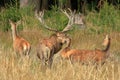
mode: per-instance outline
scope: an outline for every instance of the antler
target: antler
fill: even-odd
[[[57,32],[58,30],[53,29],[46,25],[44,19],[43,20],[44,14],[44,10],[39,12],[35,11],[35,15],[38,20],[42,23],[42,26],[43,24],[45,28],[51,31]]]
[[[62,10],[61,8],[61,10],[68,18],[69,20],[67,25],[63,30],[62,32],[65,32],[71,29],[71,28],[74,23],[74,19],[75,11],[73,13],[72,10],[68,8],[69,12],[69,15],[66,10]]]
[[[81,14],[77,14],[75,10],[72,12],[72,10],[68,8],[69,14],[68,14],[66,10],[61,10],[68,18],[69,20],[67,26],[63,29],[63,33],[65,31],[67,31],[71,29],[73,24],[79,25],[81,28],[85,28],[86,27],[85,24],[85,20],[83,15]]]

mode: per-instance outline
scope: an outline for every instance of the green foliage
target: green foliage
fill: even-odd
[[[10,19],[14,21],[18,21],[21,17],[21,15],[19,9],[18,9],[14,7],[9,7],[11,8],[6,9],[2,12],[0,14],[0,18],[2,22],[2,27],[0,27],[3,31],[6,31],[10,28],[8,20]]]
[[[96,12],[93,8],[93,11],[87,13],[89,14],[85,16],[86,18],[86,23],[88,24],[87,26],[88,28],[87,27],[88,32],[98,33],[102,33],[106,31],[107,29],[107,32],[112,31],[110,30],[120,31],[120,14],[119,16],[120,11],[119,8],[117,8],[112,5],[110,5],[106,2],[99,12]],[[44,26],[40,25],[40,23],[34,16],[33,8],[30,6],[23,8],[20,9],[15,6],[14,7],[10,6],[8,7],[10,8],[4,9],[5,10],[1,11],[0,16],[0,26],[1,24],[0,30],[5,31],[9,30],[10,26],[8,22],[8,19],[12,19],[13,21],[17,21],[21,19],[23,22],[21,26],[24,27],[22,26],[32,29],[36,27],[37,29],[37,27],[41,28]],[[62,29],[67,25],[68,21],[68,19],[59,9],[55,4],[55,6],[51,6],[52,10],[48,11],[45,12],[45,16],[44,17],[47,25],[48,25],[52,28],[60,30],[64,30]],[[93,24],[91,25],[90,26],[88,23]],[[22,27],[21,29],[23,29]],[[30,27],[27,27],[28,26]]]
[[[108,29],[120,31],[120,22],[119,24],[120,20],[120,16],[119,13],[120,13],[119,9],[114,7],[113,5],[110,5],[106,2],[102,8],[101,7],[100,12],[95,12],[94,10],[94,13],[90,12],[87,17],[87,20],[91,22],[93,24],[94,28],[95,26],[99,29],[101,29],[97,31],[101,32],[104,32],[106,30],[110,30]],[[92,30],[94,30],[93,28]]]
[[[52,28],[59,30],[63,30],[63,29],[67,24],[68,20],[67,17],[64,16],[59,9],[54,8],[50,11],[47,11],[45,15],[45,17],[47,25],[48,25]]]
[[[16,22],[19,20],[26,18],[28,16],[33,16],[32,7],[28,7],[19,9],[19,8],[11,6],[9,6],[9,8],[3,10],[0,14],[0,16],[1,22],[0,22],[2,25],[0,28],[0,30],[4,31],[8,31],[10,27],[8,20],[10,19]],[[26,21],[29,23],[30,19],[28,22],[28,18]],[[22,29],[22,27],[19,28]]]
[[[106,2],[103,8],[102,8],[99,14],[99,16],[100,20],[101,20],[99,25],[102,24],[102,25],[106,25],[113,28],[113,29],[117,29],[118,27],[118,25],[116,25],[120,23],[118,22],[120,18],[120,15],[118,14],[119,12],[119,10],[116,10],[114,6],[110,5],[109,6]]]

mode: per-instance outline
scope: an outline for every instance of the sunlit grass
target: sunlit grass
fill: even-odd
[[[19,33],[22,36],[28,40],[32,45],[32,49],[30,54],[30,58],[28,60],[25,56],[22,61],[21,59],[15,57],[14,52],[12,46],[12,37],[10,32],[6,33],[1,33],[0,35],[4,35],[5,36],[1,36],[0,43],[1,44],[0,47],[0,79],[3,80],[44,80],[119,80],[120,78],[120,70],[119,56],[120,51],[119,49],[120,45],[119,40],[119,33],[112,32],[109,34],[112,40],[111,45],[110,51],[110,55],[112,55],[112,59],[108,59],[105,65],[101,67],[101,66],[96,69],[95,65],[87,65],[77,64],[73,66],[70,64],[69,60],[62,60],[56,55],[60,55],[58,54],[55,55],[53,66],[51,70],[49,69],[46,70],[46,72],[43,72],[43,70],[41,68],[39,60],[36,55],[36,45],[39,41],[39,39],[41,39],[48,36],[48,35],[40,33],[43,31],[39,30],[32,30],[32,33],[23,31]],[[83,33],[82,32],[82,31],[74,35],[71,34],[70,37],[72,37],[72,48],[83,49],[92,49],[90,50],[97,48],[101,49],[102,48],[101,44],[104,38],[105,34],[106,33],[100,34],[87,34],[87,32]],[[77,32],[73,32],[74,34]],[[77,44],[76,42],[77,39]],[[118,52],[117,54],[115,53]]]
[[[93,50],[97,48],[97,49],[101,49],[105,48],[101,45],[106,34],[108,34],[111,38],[111,46],[109,51],[110,55],[110,59],[108,59],[104,66],[99,66],[97,69],[95,65],[87,65],[77,64],[73,66],[70,64],[69,60],[61,60],[59,53],[54,56],[54,62],[52,68],[53,69],[47,69],[45,73],[41,68],[41,65],[39,60],[36,55],[36,49],[37,45],[41,39],[48,37],[53,33],[45,29],[35,17],[33,12],[32,12],[31,8],[27,9],[19,10],[16,13],[16,8],[13,7],[6,10],[3,10],[0,14],[0,80],[120,80],[120,62],[119,64],[120,58],[120,31],[119,33],[120,27],[120,15],[118,14],[120,11],[116,9],[110,5],[110,8],[106,3],[106,8],[104,7],[99,13],[97,12],[90,12],[85,16],[86,20],[86,26],[88,27],[83,30],[76,28],[75,29],[68,32],[68,33],[72,40],[71,48],[78,49],[86,49]],[[22,20],[22,24],[18,26],[18,32],[20,36],[21,36],[31,43],[32,47],[30,54],[30,58],[28,60],[25,56],[23,59],[17,58],[14,52],[12,45],[12,37],[9,22],[8,24],[8,19],[12,19],[12,20],[16,21],[20,19]],[[61,30],[66,26],[68,19],[58,10],[55,10],[51,11],[46,11],[45,18],[46,24],[53,28],[60,30]],[[111,15],[106,15],[109,14]]]

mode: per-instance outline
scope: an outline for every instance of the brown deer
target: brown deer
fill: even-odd
[[[19,23],[20,25],[20,21],[16,22],[16,23],[11,20],[9,20],[9,22],[11,26],[12,33],[13,39],[13,47],[15,52],[20,54],[21,55],[29,55],[31,47],[30,43],[26,40],[23,38],[19,36],[18,37],[17,31],[17,27]]]
[[[43,18],[44,14],[44,11],[42,11],[38,13],[36,12],[35,11],[35,15],[42,24],[42,26],[43,24],[45,28],[56,33],[52,34],[49,38],[46,38],[40,41],[37,48],[37,55],[40,60],[41,60],[43,66],[44,65],[48,65],[46,66],[51,67],[52,66],[53,58],[54,54],[55,54],[59,51],[60,51],[62,47],[66,42],[68,44],[69,43],[69,39],[71,39],[67,36],[66,32],[70,30],[72,25],[73,25],[73,17],[74,13],[71,12],[70,16],[66,11],[63,11],[63,12],[69,19],[69,21],[67,25],[63,30],[64,31],[60,31],[52,29],[48,26],[46,25]]]
[[[74,49],[70,49],[70,42],[69,45],[62,50],[61,55],[63,58],[69,59],[73,62],[74,61],[79,61],[85,63],[83,62],[92,61],[98,63],[104,63],[105,59],[107,58],[109,54],[108,55],[108,51],[110,47],[110,38],[108,36],[107,34],[106,37],[104,40],[103,45],[107,47],[103,50],[96,49],[94,50],[84,50]]]

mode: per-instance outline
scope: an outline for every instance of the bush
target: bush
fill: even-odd
[[[29,23],[30,20],[28,19],[24,19],[28,16],[33,17],[33,14],[32,7],[28,7],[22,8],[20,9],[14,6],[13,8],[13,6],[9,6],[9,8],[5,9],[0,13],[0,17],[1,21],[0,20],[1,25],[0,30],[4,31],[8,31],[10,27],[8,20],[10,19],[16,22],[21,19],[23,20],[23,18],[25,23]],[[21,29],[22,29],[22,28],[21,27]]]
[[[14,7],[9,7],[11,8],[6,9],[2,12],[0,14],[0,18],[2,22],[1,21],[2,25],[1,27],[0,27],[2,31],[8,31],[10,27],[8,20],[10,19],[14,21],[18,21],[21,17],[21,15],[19,9]]]
[[[102,29],[99,31],[103,31],[102,32],[106,30],[103,30],[107,28],[108,29],[120,31],[120,25],[119,27],[120,23],[119,24],[120,20],[120,16],[119,13],[120,13],[119,9],[114,7],[113,5],[110,5],[106,2],[102,8],[101,8],[100,12],[93,12],[95,13],[90,12],[87,17],[87,20],[91,23],[92,23],[95,28],[95,26],[99,28],[97,29]]]

